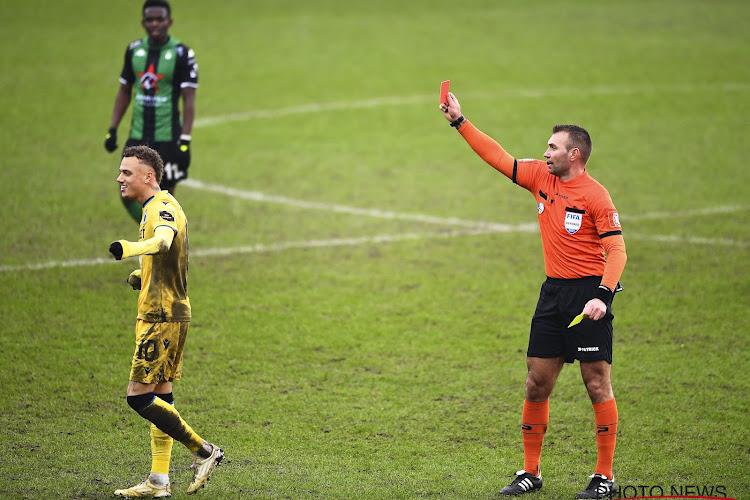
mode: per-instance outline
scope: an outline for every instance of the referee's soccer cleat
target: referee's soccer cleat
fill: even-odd
[[[598,474],[594,474],[589,477],[591,480],[587,487],[582,491],[576,495],[576,499],[592,499],[611,498],[616,492],[617,488],[613,479],[608,479],[606,476]]]
[[[146,480],[130,488],[117,490],[114,493],[115,496],[122,498],[162,498],[171,497],[171,487],[168,483],[166,486],[158,486],[151,483],[147,476]]]
[[[523,470],[516,472],[516,477],[511,484],[503,488],[500,492],[501,495],[510,496],[516,496],[540,490],[542,487],[542,482],[541,471],[537,477]]]
[[[224,458],[224,452],[217,446],[212,444],[213,449],[211,454],[209,457],[202,459],[194,456],[194,462],[191,467],[194,469],[193,479],[187,490],[187,494],[193,494],[203,487],[208,481],[213,471],[221,462]]]

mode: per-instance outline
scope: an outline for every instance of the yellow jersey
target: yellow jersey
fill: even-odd
[[[167,226],[176,233],[168,253],[140,256],[141,268],[141,289],[138,300],[138,318],[151,323],[164,322],[188,322],[191,318],[191,309],[187,291],[188,259],[188,232],[186,216],[176,199],[166,189],[157,193],[143,205],[139,235],[140,242],[154,237],[155,231],[159,226]]]

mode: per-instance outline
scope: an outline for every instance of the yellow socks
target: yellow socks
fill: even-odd
[[[173,406],[158,397],[154,397],[152,402],[146,407],[140,410],[139,414],[148,420],[159,429],[184,445],[194,454],[203,447],[203,440],[180,416]]]
[[[168,474],[169,472],[171,454],[173,442],[173,438],[160,430],[153,424],[151,424],[151,439],[152,463],[151,472],[159,474]]]

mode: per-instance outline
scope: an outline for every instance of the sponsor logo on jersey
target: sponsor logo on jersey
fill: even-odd
[[[157,93],[159,93],[158,82],[163,79],[165,75],[156,73],[153,62],[148,67],[145,72],[138,73],[138,75],[142,89],[147,90],[153,90]]]
[[[142,106],[147,107],[158,107],[163,105],[168,102],[168,97],[164,96],[155,96],[139,94],[136,94],[136,99]]]
[[[161,219],[171,222],[174,222],[174,217],[170,212],[166,211],[160,211],[159,215]]]
[[[565,222],[564,223],[566,231],[571,234],[575,234],[581,227],[583,216],[582,214],[570,212],[566,212]]]

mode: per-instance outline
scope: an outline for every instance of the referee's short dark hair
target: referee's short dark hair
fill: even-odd
[[[142,163],[152,168],[155,173],[156,182],[160,184],[164,173],[164,166],[163,161],[158,152],[148,146],[142,145],[126,147],[123,151],[122,156],[123,158],[130,157],[135,157]]]
[[[166,8],[167,12],[167,17],[170,18],[171,16],[171,8],[169,3],[165,0],[146,0],[143,5],[142,10],[144,14],[146,9],[152,7],[161,7]]]
[[[581,156],[584,164],[586,164],[592,152],[592,142],[589,133],[582,127],[575,125],[557,125],[553,127],[553,134],[563,131],[568,133],[569,138],[568,145],[568,151],[572,148],[578,148],[581,153]]]

